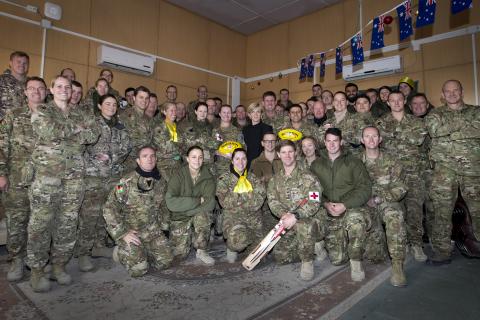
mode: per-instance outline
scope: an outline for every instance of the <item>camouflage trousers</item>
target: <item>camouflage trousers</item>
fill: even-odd
[[[85,177],[85,191],[84,200],[81,207],[79,215],[79,221],[77,235],[77,240],[75,248],[75,255],[80,256],[87,255],[91,255],[91,251],[94,244],[100,247],[105,245],[105,240],[107,235],[102,210],[109,193],[112,189],[116,180],[111,181],[107,178],[94,177]]]
[[[169,267],[173,260],[173,255],[167,239],[163,234],[158,234],[157,236],[150,240],[140,238],[141,242],[140,246],[135,245],[132,243],[128,244],[121,239],[118,243],[118,257],[121,264],[124,265],[131,277],[139,277],[147,273],[150,266],[156,269],[164,269]]]
[[[315,242],[317,242],[321,241],[325,239],[326,230],[324,229],[326,228],[327,214],[326,210],[322,207],[317,212],[313,217],[313,221],[315,222]]]
[[[224,212],[224,217],[222,226],[223,230],[223,235],[226,240],[227,249],[237,252],[241,252],[251,245],[257,245],[262,238],[263,234],[261,210],[253,213],[236,213]]]
[[[477,239],[480,239],[480,177],[461,176],[452,170],[438,164],[433,171],[432,183],[430,191],[430,195],[435,211],[431,242],[434,253],[438,256],[446,259],[450,257],[451,253],[451,246],[450,242],[452,229],[452,214],[458,195],[458,190],[460,189],[461,194],[470,212],[472,221],[473,231]]]
[[[315,240],[314,236],[315,232],[315,223],[311,218],[299,219],[294,227],[286,232],[275,246],[273,250],[273,255],[276,262],[283,264],[301,261],[306,262],[313,261]]]
[[[404,261],[406,252],[406,228],[404,218],[404,210],[400,203],[382,203],[376,208],[369,208],[372,221],[372,226],[367,232],[366,237],[364,258],[373,262],[381,262],[385,261],[389,254],[392,259]]]
[[[181,258],[186,258],[190,251],[192,244],[195,249],[199,249],[206,250],[208,245],[208,241],[210,237],[211,219],[211,214],[208,212],[201,212],[203,213],[198,213],[193,217],[185,221],[171,221],[170,226],[170,237],[171,245],[173,250],[174,256],[178,256]]]
[[[28,226],[27,257],[27,263],[30,268],[41,268],[45,266],[50,256],[52,264],[64,265],[68,262],[72,255],[76,240],[79,210],[83,200],[84,190],[84,185],[83,178],[71,179],[62,179],[54,177],[37,176],[33,182],[29,190],[29,194],[31,214]]]
[[[433,204],[428,191],[431,189],[432,180],[432,176],[433,174],[431,169],[426,169],[428,170],[425,170],[423,175],[423,179],[425,183],[425,191],[426,189],[424,206],[425,208],[425,214],[424,219],[425,223],[424,224],[424,228],[429,238],[430,239],[432,235],[433,226],[434,222],[434,211]]]
[[[30,204],[28,196],[28,189],[16,185],[15,181],[9,177],[10,186],[8,191],[2,193],[2,201],[5,209],[7,233],[7,240],[6,247],[10,258],[17,258],[15,257],[23,258],[26,256],[27,236],[27,229],[30,213]]]
[[[403,201],[405,208],[405,219],[407,234],[407,240],[410,245],[418,246],[422,246],[423,240],[422,241],[423,233],[423,204],[427,198],[426,195],[425,182],[421,180],[422,176],[420,171],[411,169],[413,170],[406,170],[405,177],[405,183],[408,187],[408,191]]]
[[[326,248],[328,252],[329,258],[333,265],[338,265],[342,264],[350,260],[362,260],[366,234],[366,230],[369,228],[367,220],[369,220],[368,213],[366,208],[353,208],[347,210],[341,217],[334,217],[328,214],[326,218],[325,239]]]

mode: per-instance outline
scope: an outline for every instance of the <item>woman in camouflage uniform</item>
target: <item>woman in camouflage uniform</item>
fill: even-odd
[[[219,177],[218,181],[216,194],[223,209],[223,234],[227,241],[227,262],[234,263],[237,257],[237,253],[242,251],[250,245],[255,244],[262,239],[262,213],[261,209],[266,197],[266,190],[262,181],[252,174],[247,175],[246,167],[247,165],[247,157],[245,149],[240,148],[233,150],[232,157],[232,161],[230,165],[230,170]]]

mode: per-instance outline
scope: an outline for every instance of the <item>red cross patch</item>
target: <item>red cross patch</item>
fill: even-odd
[[[319,192],[315,191],[310,191],[309,194],[309,200],[319,202],[320,200],[320,196]]]

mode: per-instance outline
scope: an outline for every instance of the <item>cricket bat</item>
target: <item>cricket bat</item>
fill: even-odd
[[[283,221],[279,221],[269,233],[262,240],[255,248],[247,257],[242,263],[242,266],[248,270],[251,271],[261,260],[276,244],[280,240],[281,236],[285,234],[287,230],[285,228],[282,222]],[[305,204],[308,200],[306,199],[302,199],[297,207],[291,211],[296,211]]]

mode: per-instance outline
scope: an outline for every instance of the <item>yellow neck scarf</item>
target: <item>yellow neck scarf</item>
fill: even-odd
[[[251,183],[247,180],[247,170],[244,170],[243,174],[240,173],[234,168],[235,173],[237,173],[239,177],[237,183],[234,188],[233,192],[238,193],[243,193],[252,192],[253,190]]]
[[[165,119],[165,122],[166,126],[169,131],[170,135],[170,141],[177,142],[178,142],[178,136],[177,132],[176,123],[167,121]]]

